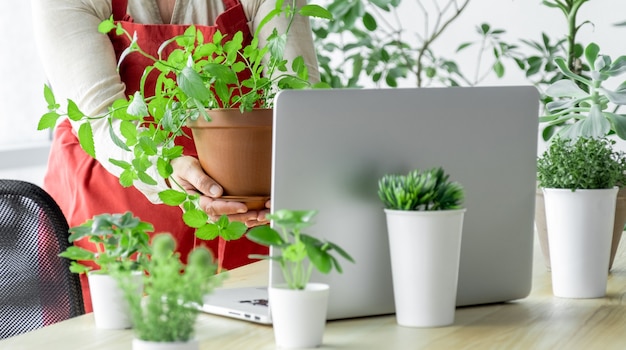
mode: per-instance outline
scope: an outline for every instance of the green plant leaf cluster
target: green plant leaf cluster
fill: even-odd
[[[544,188],[581,189],[604,189],[625,185],[626,157],[625,153],[614,150],[615,141],[605,138],[598,138],[580,137],[574,140],[557,137],[553,138],[548,148],[539,158],[537,164],[539,186]]]
[[[186,266],[181,260],[179,254],[175,252],[176,243],[170,234],[156,234],[152,240],[150,257],[142,262],[146,272],[143,278],[143,284],[145,296],[138,292],[136,284],[129,273],[118,273],[113,275],[118,281],[130,306],[134,332],[139,339],[148,341],[163,342],[186,341],[193,337],[196,318],[199,312],[198,306],[203,302],[203,297],[220,284],[225,275],[215,275],[216,268],[210,251],[204,247],[195,248],[189,255]]]
[[[105,214],[97,215],[78,226],[70,228],[69,242],[73,243],[80,240],[87,240],[96,246],[95,252],[76,246],[70,246],[63,252],[59,256],[72,260],[70,270],[76,273],[85,273],[92,269],[79,261],[92,261],[100,267],[100,273],[108,273],[112,270],[135,270],[139,267],[135,259],[139,259],[148,252],[149,233],[154,231],[152,224],[142,221],[138,218],[133,216],[130,211],[123,214]]]
[[[546,105],[547,115],[539,119],[548,124],[544,132],[544,138],[548,139],[557,127],[560,136],[567,139],[573,139],[579,136],[596,138],[615,133],[622,139],[626,139],[626,115],[616,113],[610,109],[610,105],[617,106],[626,105],[626,80],[622,81],[616,89],[610,89],[602,85],[608,80],[626,73],[626,56],[621,56],[613,61],[609,56],[600,54],[600,48],[596,43],[591,43],[585,48],[584,56],[590,68],[590,77],[582,76],[571,71],[563,58],[556,58],[555,63],[566,78],[555,82],[547,88],[546,94],[554,99]]]
[[[259,226],[252,229],[246,234],[247,238],[254,242],[280,250],[281,254],[276,256],[261,256],[253,255],[252,258],[258,258],[271,259],[279,263],[285,280],[290,289],[304,289],[310,279],[313,268],[322,273],[327,274],[334,269],[340,273],[343,271],[336,257],[332,255],[333,251],[346,260],[354,262],[353,258],[339,246],[331,242],[325,241],[304,233],[303,230],[313,225],[313,220],[318,211],[313,210],[303,211],[281,209],[267,216],[278,230],[268,226]]]
[[[381,177],[378,182],[378,195],[386,209],[401,210],[424,211],[461,209],[464,198],[464,190],[460,184],[456,182],[448,181],[449,175],[445,173],[442,167],[422,171],[418,169],[410,171],[407,175],[390,174],[386,174]]]

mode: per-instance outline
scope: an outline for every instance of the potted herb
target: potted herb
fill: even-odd
[[[538,160],[538,180],[544,194],[552,275],[553,292],[556,296],[571,298],[590,298],[603,297],[606,293],[606,286],[609,268],[610,253],[617,194],[617,184],[623,181],[626,168],[626,155],[613,149],[614,141],[606,138],[582,137],[572,140],[557,136]]]
[[[72,260],[70,270],[75,273],[86,273],[89,282],[95,323],[97,328],[114,329],[130,328],[132,325],[127,305],[122,298],[122,293],[115,280],[111,277],[111,273],[125,272],[134,278],[134,290],[137,295],[141,289],[140,278],[143,273],[138,262],[148,252],[149,232],[153,232],[153,226],[127,212],[123,214],[104,214],[95,216],[79,226],[70,228],[69,242],[76,244],[69,247],[59,255]],[[89,245],[95,246],[92,250],[85,249]]]
[[[449,181],[449,175],[441,167],[423,171],[416,169],[405,175],[387,174],[381,177],[378,182],[378,195],[383,204],[386,216],[389,239],[396,317],[399,325],[411,327],[430,327],[450,325],[454,322],[462,230],[465,208],[461,207],[464,199],[464,191],[460,183]]]
[[[322,273],[327,274],[334,269],[340,273],[342,269],[337,259],[330,253],[334,251],[347,261],[354,262],[351,256],[336,244],[316,238],[302,231],[311,226],[317,210],[303,211],[281,209],[267,216],[278,230],[268,226],[255,227],[246,234],[247,238],[255,242],[272,248],[275,252],[270,256],[254,256],[258,258],[271,259],[279,264],[285,281],[285,285],[274,285],[269,287],[269,300],[275,337],[277,346],[288,348],[316,347],[322,344],[324,328],[325,328],[329,286],[325,284],[309,282],[314,269]]]
[[[270,189],[272,103],[276,92],[282,89],[328,86],[310,83],[307,68],[302,57],[297,57],[289,62],[282,56],[290,28],[296,16],[331,18],[330,13],[318,5],[308,4],[298,8],[296,0],[276,2],[275,8],[261,21],[249,45],[244,46],[243,33],[239,32],[229,38],[217,32],[211,40],[205,41],[202,32],[190,25],[182,35],[166,40],[157,54],[143,51],[135,37],[111,19],[100,23],[99,31],[124,39],[128,47],[122,56],[120,66],[129,55],[141,55],[152,62],[145,70],[144,75],[157,75],[156,86],[147,86],[147,79],[143,80],[139,90],[127,99],[115,100],[107,114],[100,116],[87,116],[70,100],[66,112],[62,112],[50,88],[46,87],[44,93],[50,110],[40,120],[39,129],[52,128],[60,115],[67,115],[71,120],[83,122],[78,135],[82,148],[93,157],[96,152],[89,120],[105,118],[111,127],[111,136],[115,144],[132,155],[132,160],[109,160],[121,168],[120,183],[124,186],[130,186],[136,181],[156,186],[157,182],[149,173],[158,173],[160,177],[169,180],[172,189],[161,192],[159,196],[165,204],[183,207],[186,213],[184,219],[187,224],[199,231],[198,237],[205,238],[208,225],[213,225],[206,213],[197,206],[197,195],[182,196],[173,192],[187,193],[171,176],[173,171],[170,162],[183,154],[183,148],[175,142],[188,136],[187,125],[192,127],[200,162],[206,172],[225,188],[224,199],[248,202],[251,209],[264,208]],[[279,33],[276,28],[262,45],[258,34],[270,21],[285,15],[287,25],[285,32]],[[200,135],[200,130],[211,130],[208,139]],[[239,122],[251,123],[254,127],[236,127]],[[211,125],[227,134],[217,136]],[[262,143],[254,145],[245,142],[256,138]]]
[[[546,95],[553,100],[546,105],[546,115],[539,119],[547,126],[544,130],[544,139],[548,139],[555,133],[564,139],[574,139],[580,136],[587,137],[602,137],[610,135],[616,135],[622,139],[626,139],[626,115],[617,113],[619,106],[626,104],[626,81],[622,81],[614,90],[604,86],[607,82],[619,77],[626,72],[626,56],[621,56],[614,60],[607,55],[600,54],[600,48],[596,43],[591,43],[584,49],[584,55],[589,71],[588,76],[574,73],[563,58],[555,58],[555,63],[565,78],[555,82],[547,88]],[[611,267],[626,223],[626,189],[623,183],[617,183],[620,188],[617,198],[617,207],[613,229],[613,235],[609,268]],[[536,219],[537,223],[537,230],[546,264],[550,269],[550,261],[547,226],[543,195],[543,191],[538,191]]]
[[[179,350],[198,349],[198,342],[194,338],[194,329],[199,311],[198,305],[202,304],[204,296],[212,291],[221,281],[223,275],[215,275],[216,269],[212,255],[207,248],[200,246],[191,251],[188,257],[186,266],[181,262],[179,253],[175,252],[176,242],[170,234],[161,233],[154,236],[151,245],[151,253],[148,259],[142,260],[146,273],[143,277],[144,296],[136,293],[134,284],[131,275],[124,271],[115,275],[130,306],[135,336],[133,340],[133,349],[137,350],[160,349],[174,349]]]

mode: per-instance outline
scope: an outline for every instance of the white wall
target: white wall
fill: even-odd
[[[458,54],[454,52],[460,43],[479,39],[475,32],[475,27],[484,22],[489,23],[492,27],[506,30],[505,41],[520,44],[519,39],[540,41],[542,32],[546,33],[554,40],[562,38],[567,34],[567,24],[560,10],[551,8],[541,4],[541,0],[470,0],[469,5],[462,14],[435,42],[434,51],[449,58],[454,58],[461,66],[463,71],[473,72],[477,61],[473,51],[467,51],[467,54]],[[581,6],[578,16],[578,23],[589,20],[594,25],[585,25],[580,29],[577,40],[585,44],[593,41],[598,44],[603,52],[614,57],[626,54],[626,27],[617,27],[613,24],[626,21],[626,0],[591,0]],[[403,25],[418,33],[424,33],[425,22],[416,0],[402,0],[400,15]],[[523,84],[527,81],[521,72],[514,67],[508,67],[505,79],[498,79],[494,75],[480,85],[508,85]],[[433,2],[443,6],[448,0],[420,1],[433,15]],[[431,15],[430,26],[434,20]],[[462,0],[455,0],[460,4]]]
[[[46,111],[46,105],[43,98],[43,85],[45,81],[44,74],[35,47],[32,28],[30,1],[1,1],[0,6],[0,66],[0,76],[2,80],[0,87],[0,178],[15,178],[41,184],[47,158],[48,146],[50,137],[49,132],[36,130],[39,117]]]

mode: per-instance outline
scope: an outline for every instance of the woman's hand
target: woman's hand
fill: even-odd
[[[266,210],[256,211],[249,211],[245,204],[241,202],[229,201],[219,199],[223,193],[223,188],[203,171],[198,160],[190,156],[183,156],[172,160],[171,164],[174,170],[171,177],[188,193],[193,193],[200,194],[199,204],[214,222],[222,215],[227,215],[231,221],[239,221],[244,223],[249,227],[253,227],[269,223],[265,216],[268,212],[270,200],[266,204]]]

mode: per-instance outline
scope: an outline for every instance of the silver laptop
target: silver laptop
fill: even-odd
[[[466,211],[464,223],[457,297],[457,306],[464,306],[502,302],[527,297],[531,288],[534,205],[535,198],[539,97],[537,90],[530,86],[437,88],[306,90],[280,92],[275,103],[272,208],[319,209],[316,223],[307,233],[333,241],[346,249],[355,259],[356,263],[343,262],[344,274],[314,275],[312,280],[331,284],[328,320],[394,313],[392,284],[385,218],[377,193],[377,180],[385,173],[405,173],[414,168],[424,169],[441,166],[466,188]],[[204,311],[264,323],[270,322],[265,285],[257,288],[219,290],[205,299]],[[278,266],[272,266],[268,283],[276,283],[280,278]]]

